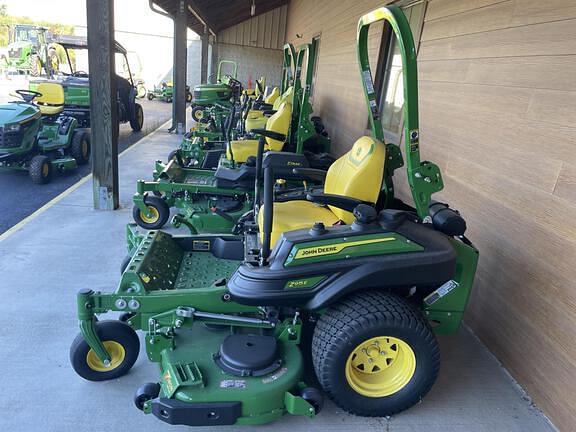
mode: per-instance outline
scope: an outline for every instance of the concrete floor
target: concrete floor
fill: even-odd
[[[77,376],[69,365],[68,354],[69,346],[76,334],[75,293],[80,289],[113,290],[119,280],[119,264],[126,253],[124,237],[125,225],[131,218],[131,198],[137,178],[150,178],[153,160],[164,157],[179,139],[157,131],[123,154],[120,159],[122,209],[115,212],[93,211],[92,206],[91,181],[87,182],[29,221],[17,231],[9,231],[0,237],[0,285],[3,298],[0,302],[0,381],[3,392],[0,398],[0,429],[7,431],[79,432],[98,431],[191,430],[186,427],[172,427],[139,412],[132,404],[132,393],[141,383],[157,380],[157,369],[142,354],[130,373],[118,380],[100,383],[87,382]],[[288,416],[271,425],[258,427],[225,427],[225,431],[293,431],[297,430],[382,432],[435,431],[491,432],[496,431],[538,432],[555,430],[544,417],[531,405],[492,356],[466,329],[453,336],[440,338],[443,362],[440,376],[432,391],[421,404],[392,418],[362,418],[348,415],[330,403],[315,420]]]

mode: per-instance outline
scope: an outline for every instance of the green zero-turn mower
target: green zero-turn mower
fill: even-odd
[[[55,41],[65,49],[70,71],[70,73],[65,75],[64,79],[56,81],[64,87],[65,96],[64,115],[76,118],[81,127],[90,127],[90,97],[89,76],[87,72],[77,70],[71,58],[71,52],[88,49],[87,37],[73,36],[61,36]],[[116,41],[114,51],[122,56],[128,80],[116,74],[118,117],[117,129],[121,123],[129,123],[133,131],[137,132],[142,129],[144,121],[144,113],[141,105],[136,102],[137,89],[130,70],[126,49]],[[35,91],[43,81],[30,81],[29,89]]]
[[[226,145],[225,141],[244,135],[247,129],[244,124],[250,125],[246,118],[252,113],[254,107],[271,110],[276,99],[275,110],[288,97],[292,101],[296,53],[292,43],[284,46],[282,77],[282,99],[277,88],[272,90],[270,99],[263,104],[262,99],[264,95],[264,79],[256,80],[257,91],[253,95],[260,94],[262,97],[250,97],[236,78],[237,74],[237,66],[235,62],[224,60],[220,62],[217,75],[217,83],[199,85],[194,88],[194,97],[192,117],[198,123],[190,132],[186,134],[178,150],[172,151],[169,155],[168,160],[174,159],[184,162],[184,166],[199,166],[208,167],[204,160],[209,156],[212,163],[215,151],[223,151]],[[222,66],[228,63],[233,67],[230,75],[222,75]],[[233,127],[230,136],[225,125],[231,120]],[[257,124],[254,128],[265,128],[265,121]],[[234,107],[234,115],[240,118],[229,118]],[[196,107],[196,101],[204,101]],[[258,117],[262,117],[262,113],[258,111]],[[175,158],[177,151],[180,158]]]
[[[300,86],[300,75],[294,86],[297,90],[298,101],[294,103],[301,107],[299,116],[294,116],[291,103],[281,103],[276,112],[267,119],[265,130],[257,129],[251,132],[259,139],[229,140],[228,159],[221,158],[222,150],[207,150],[203,166],[187,168],[187,162],[181,161],[182,151],[176,151],[167,165],[157,160],[153,181],[139,181],[134,198],[133,218],[138,225],[147,229],[160,229],[169,220],[171,207],[177,208],[178,212],[171,221],[175,227],[187,226],[192,233],[228,233],[240,230],[245,219],[250,217],[255,190],[254,184],[257,162],[252,156],[257,152],[252,149],[262,140],[258,136],[265,140],[266,150],[282,150],[290,140],[290,129],[294,132],[297,153],[305,156],[301,158],[290,156],[278,160],[276,171],[282,170],[284,176],[278,185],[277,193],[284,194],[294,188],[303,186],[300,178],[295,179],[291,172],[292,168],[327,168],[334,160],[330,155],[303,151],[303,144],[309,145],[316,132],[310,132],[314,127],[308,118],[311,110],[308,100],[308,85],[303,90]],[[227,136],[231,136],[230,131],[236,105],[234,104],[228,117]],[[308,51],[307,47],[299,52],[299,59]],[[318,183],[318,178],[309,178],[308,183]],[[329,141],[326,136],[322,136],[323,142]]]
[[[270,129],[266,123],[277,113],[282,105],[286,103],[290,110],[290,125],[283,139],[274,140],[274,144],[267,146],[267,150],[282,150],[305,154],[314,168],[326,168],[335,160],[329,155],[330,147],[330,140],[319,117],[312,116],[312,107],[309,100],[314,71],[315,45],[306,43],[295,50],[291,44],[285,44],[284,51],[283,85],[286,89],[275,101],[273,105],[263,103],[259,100],[252,100],[245,98],[242,104],[236,103],[227,111],[220,108],[219,112],[222,116],[219,120],[222,125],[218,130],[226,131],[224,117],[226,117],[229,124],[245,126],[244,130],[232,129],[232,134],[224,135],[224,140],[211,141],[209,137],[195,131],[185,138],[180,149],[169,154],[169,161],[179,154],[177,160],[181,160],[185,166],[200,166],[204,168],[216,168],[219,162],[228,167],[243,163],[251,156],[256,156],[258,140],[253,138],[253,132],[262,129]],[[307,66],[305,72],[303,84],[302,80],[302,67],[305,61]],[[242,114],[240,123],[235,116],[239,109]],[[218,155],[226,153],[226,158],[219,159]],[[210,119],[215,119],[213,114]]]
[[[185,226],[193,233],[230,233],[233,229],[240,230],[245,219],[250,217],[255,195],[261,186],[255,186],[256,173],[260,171],[261,156],[240,166],[228,167],[221,163],[216,170],[209,168],[188,168],[176,160],[170,160],[167,165],[157,160],[154,181],[137,181],[137,190],[134,196],[133,216],[138,225],[147,229],[159,229],[168,221],[171,207],[178,209],[178,213],[172,218],[172,224],[176,227]],[[292,169],[297,168],[309,168],[309,163],[305,156],[285,152],[285,157],[276,159],[275,170],[288,183],[280,182],[277,188],[278,193],[292,192],[290,188],[295,184],[301,187],[302,181],[294,176]],[[280,136],[285,138],[289,127],[290,119],[289,105],[284,105],[269,121],[267,129],[258,131],[260,150],[263,154],[265,144]],[[311,184],[319,181],[314,178],[309,178]]]
[[[305,380],[305,371],[314,371],[320,387],[341,409],[362,416],[387,416],[406,409],[419,402],[434,384],[439,368],[439,349],[434,333],[453,333],[459,326],[473,283],[479,253],[464,236],[465,222],[457,212],[430,199],[443,185],[437,165],[419,160],[416,55],[408,21],[397,6],[376,9],[360,19],[358,29],[358,55],[374,137],[363,137],[328,170],[324,191],[291,202],[273,203],[274,159],[286,153],[271,152],[263,159],[264,199],[258,210],[258,221],[244,237],[217,235],[172,236],[158,230],[142,236],[129,229],[130,260],[126,262],[117,291],[109,293],[80,290],[77,303],[81,333],[71,346],[70,357],[75,371],[85,379],[96,381],[115,379],[127,373],[138,357],[140,341],[135,330],[143,330],[147,357],[161,368],[158,381],[143,385],[133,399],[140,410],[170,424],[200,425],[262,424],[288,414],[314,417],[322,407],[322,392]],[[404,66],[405,117],[407,166],[415,209],[404,204],[378,212],[372,204],[380,192],[377,178],[384,179],[387,160],[368,60],[367,37],[370,24],[386,20],[397,34]],[[97,320],[95,316],[110,311],[122,312],[120,320]]]
[[[193,90],[192,111],[192,119],[199,122],[207,115],[206,109],[216,103],[227,105],[231,99],[234,88],[230,83],[238,83],[237,76],[237,63],[230,60],[221,60],[218,66],[216,78],[216,83],[208,83],[196,85]],[[232,71],[228,74],[224,74],[223,68],[228,65],[232,67]]]
[[[56,83],[43,83],[38,85],[38,91],[16,90],[23,100],[0,105],[0,169],[28,171],[32,181],[37,184],[44,184],[49,182],[54,172],[74,169],[79,165],[88,163],[90,155],[90,135],[88,130],[79,128],[76,119],[62,114],[64,102],[64,92],[62,86]]]

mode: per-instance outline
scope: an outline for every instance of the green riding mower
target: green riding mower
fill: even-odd
[[[43,83],[38,86],[39,91],[21,90],[15,91],[23,100],[0,105],[0,169],[28,171],[32,181],[37,184],[44,184],[49,182],[54,172],[74,169],[78,166],[88,163],[90,155],[90,134],[88,130],[79,128],[76,118],[63,115],[64,93],[62,86],[55,83]]]
[[[156,99],[169,103],[173,101],[173,82],[163,82],[158,86],[153,86],[155,87],[147,92],[147,97],[149,101]],[[190,91],[190,88],[187,84],[186,89],[186,102],[189,103],[192,101],[192,95]]]
[[[192,117],[196,122],[200,122],[207,116],[206,109],[216,103],[227,105],[233,97],[235,86],[230,84],[238,84],[237,75],[237,63],[230,60],[221,60],[218,66],[215,83],[208,83],[196,85],[193,90],[192,111]],[[222,70],[228,65],[232,67],[232,71],[226,75]]]
[[[141,235],[128,226],[129,254],[117,291],[105,293],[83,288],[76,298],[81,333],[71,345],[70,360],[78,375],[90,381],[113,380],[129,372],[139,355],[140,341],[135,331],[142,330],[148,358],[159,365],[160,378],[139,388],[133,398],[137,408],[167,423],[193,426],[268,423],[288,414],[315,417],[322,408],[322,391],[342,409],[361,416],[389,416],[419,403],[433,385],[438,374],[440,358],[435,333],[453,333],[458,328],[467,304],[474,278],[479,253],[464,236],[466,225],[462,217],[446,205],[432,202],[431,195],[444,187],[437,165],[419,160],[416,55],[408,21],[398,6],[377,9],[361,18],[358,27],[358,54],[374,137],[363,137],[327,171],[324,191],[310,192],[274,203],[275,163],[287,153],[270,152],[262,159],[263,199],[255,209],[257,215],[242,236],[228,235],[173,236],[157,230]],[[389,208],[378,212],[374,205],[385,183],[388,148],[381,139],[382,130],[368,60],[368,27],[381,20],[388,21],[399,39],[404,68],[406,155],[414,208],[395,199]],[[113,311],[122,313],[119,320],[97,320],[98,315]],[[308,382],[308,372],[315,373],[319,385]],[[296,169],[293,174],[310,174],[310,170]]]

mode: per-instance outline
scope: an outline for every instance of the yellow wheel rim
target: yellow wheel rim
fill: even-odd
[[[151,216],[147,217],[141,210],[140,215],[140,216],[143,222],[151,224],[157,222],[159,218],[159,213],[158,211],[155,207],[149,206],[147,208]]]
[[[203,111],[199,110],[195,111],[195,117],[198,121],[199,120],[203,118]]]
[[[355,348],[348,357],[345,368],[346,380],[352,389],[363,396],[372,397],[383,397],[396,393],[406,386],[413,377],[416,367],[415,355],[411,347],[403,340],[393,337],[381,336],[364,341]]]
[[[49,173],[49,171],[50,167],[48,163],[45,163],[42,167],[42,175],[44,178],[48,177]]]
[[[87,354],[86,359],[87,365],[93,370],[99,372],[108,372],[115,369],[121,365],[125,358],[125,350],[123,346],[119,343],[115,341],[104,341],[103,344],[106,350],[109,354],[111,358],[110,365],[106,367],[91,348]]]

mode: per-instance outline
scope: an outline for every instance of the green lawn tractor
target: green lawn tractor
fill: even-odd
[[[173,86],[172,82],[163,82],[158,86],[154,86],[153,89],[148,91],[147,96],[148,100],[152,100],[157,99],[168,103],[172,103],[173,99]],[[190,88],[187,84],[186,89],[186,102],[189,103],[192,101],[192,95],[190,91]]]
[[[9,26],[9,43],[7,49],[7,56],[4,60],[8,68],[20,72],[27,73],[34,77],[41,76],[43,68],[47,76],[52,76],[53,71],[52,64],[55,53],[50,49],[47,38],[48,29],[43,27],[26,24],[18,24]]]
[[[408,21],[398,6],[377,9],[361,18],[358,27],[358,54],[374,137],[363,137],[328,170],[324,192],[311,193],[287,202],[274,202],[275,159],[287,153],[269,152],[262,161],[264,192],[256,221],[242,236],[226,235],[173,236],[158,230],[141,235],[129,227],[130,259],[126,261],[118,288],[112,293],[83,289],[77,295],[77,310],[81,332],[70,348],[71,365],[80,376],[91,381],[114,380],[129,372],[141,351],[137,330],[143,331],[147,357],[161,368],[158,379],[139,388],[134,397],[136,407],[166,423],[195,426],[252,425],[271,422],[286,414],[314,417],[322,410],[323,392],[345,411],[362,416],[389,416],[419,403],[435,382],[441,361],[435,333],[453,333],[458,328],[467,304],[474,278],[479,253],[464,236],[466,226],[462,217],[448,206],[432,202],[430,196],[444,186],[437,165],[419,160],[416,55]],[[381,192],[378,178],[384,183],[388,150],[378,135],[382,133],[368,61],[368,27],[381,20],[388,21],[399,39],[404,66],[406,149],[408,172],[415,209],[403,204],[378,212],[373,204]],[[98,315],[112,311],[121,313],[120,320],[97,320]],[[319,386],[312,384],[307,373],[315,373]]]
[[[239,83],[241,90],[241,85],[237,78],[237,63],[230,60],[221,60],[218,66],[215,83],[208,83],[196,85],[193,90],[192,111],[192,118],[198,123],[209,114],[204,111],[209,107],[215,103],[227,105],[234,97],[234,92],[237,91]],[[232,67],[232,71],[226,75],[223,70],[227,65]]]
[[[0,169],[28,171],[32,181],[37,184],[44,184],[49,182],[54,172],[74,169],[79,165],[88,164],[90,153],[90,135],[88,130],[79,128],[76,119],[62,114],[64,102],[64,92],[61,85],[54,83],[43,83],[38,86],[38,92],[27,90],[16,90],[23,100],[0,105]]]
[[[85,37],[71,36],[61,36],[55,41],[65,49],[70,71],[63,79],[58,81],[64,87],[65,99],[64,114],[76,118],[81,127],[90,127],[90,98],[89,75],[86,71],[77,70],[71,59],[79,56],[70,54],[88,50],[87,40]],[[137,88],[131,75],[126,49],[115,41],[115,52],[123,60],[123,67],[129,79],[116,75],[118,115],[117,129],[123,123],[129,123],[133,131],[137,132],[142,129],[144,121],[144,113],[141,105],[136,102]],[[35,91],[40,81],[30,81],[29,89]]]

